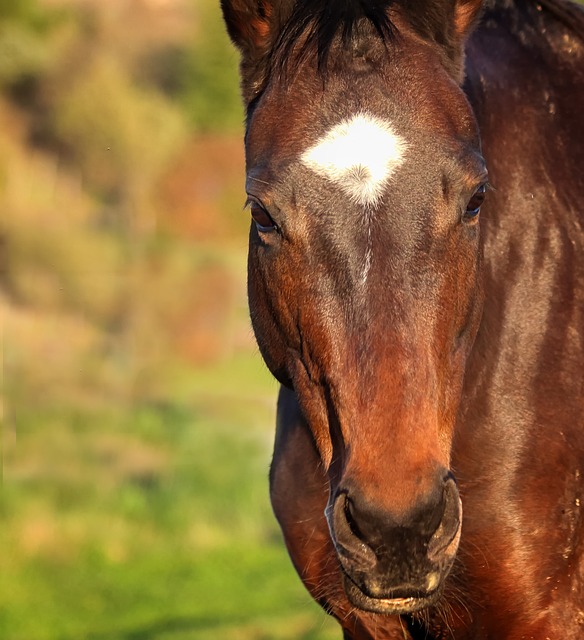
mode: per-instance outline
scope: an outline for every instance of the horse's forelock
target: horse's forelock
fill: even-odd
[[[274,44],[272,66],[280,73],[293,72],[309,57],[316,58],[320,74],[326,73],[327,61],[335,40],[339,35],[344,45],[350,43],[360,22],[368,22],[384,44],[395,38],[396,30],[390,18],[390,9],[395,4],[394,0],[297,0],[289,17],[283,26]]]

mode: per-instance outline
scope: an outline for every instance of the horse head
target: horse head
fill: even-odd
[[[326,518],[344,576],[347,596],[356,607],[374,612],[401,613],[419,610],[435,600],[455,559],[461,529],[462,507],[451,465],[451,452],[467,359],[479,325],[482,310],[480,210],[487,186],[487,173],[474,114],[460,86],[464,41],[480,10],[480,2],[457,0],[406,2],[347,0],[222,0],[228,31],[242,53],[242,90],[247,109],[246,152],[248,204],[252,219],[249,241],[248,286],[252,323],[263,358],[276,378],[295,393],[318,450],[330,487]]]

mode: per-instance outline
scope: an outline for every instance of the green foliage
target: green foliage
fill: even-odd
[[[44,69],[47,52],[43,39],[35,32],[18,23],[6,22],[0,22],[0,86],[7,86],[15,83],[23,78],[38,75]]]
[[[224,24],[218,10],[218,2],[208,0],[197,4],[199,11],[199,36],[178,58],[178,97],[196,129],[203,131],[240,131],[243,123],[243,110],[239,89],[239,79],[237,69],[239,56],[227,36]]]
[[[122,268],[121,248],[109,235],[99,232],[89,233],[82,227],[39,229],[27,229],[20,225],[12,224],[10,228],[10,252],[7,265],[7,276],[10,280],[10,288],[21,304],[33,306],[40,311],[60,308],[83,314],[92,322],[106,326],[115,312],[115,297],[118,293],[111,280]],[[79,271],[80,265],[101,265],[99,269],[90,269],[84,272]]]
[[[11,21],[29,29],[37,31],[43,31],[51,21],[51,18],[61,13],[57,11],[48,12],[39,6],[38,0],[0,0],[0,21]]]
[[[50,32],[65,17],[65,12],[59,9],[47,10],[39,6],[37,0],[0,0],[0,87],[9,87],[28,79],[35,78],[43,74],[49,66],[48,61],[50,54]]]
[[[143,205],[149,186],[157,179],[184,136],[183,120],[179,111],[162,95],[136,86],[116,60],[102,54],[80,72],[55,100],[53,109],[54,135],[60,143],[68,148],[74,162],[83,169],[84,176],[90,184],[102,192],[126,202]]]

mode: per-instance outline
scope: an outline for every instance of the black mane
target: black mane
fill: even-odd
[[[330,51],[339,34],[343,45],[350,45],[359,24],[369,23],[385,45],[395,37],[396,31],[389,17],[389,11],[395,0],[296,0],[291,13],[281,30],[272,52],[272,64],[281,71],[296,67],[307,58],[313,56],[317,59],[319,71],[324,73]]]

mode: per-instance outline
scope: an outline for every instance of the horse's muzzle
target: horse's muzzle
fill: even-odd
[[[362,609],[382,613],[395,614],[412,613],[434,604],[440,595],[445,578],[451,568],[459,543],[462,514],[460,498],[454,479],[448,474],[440,480],[431,496],[400,518],[381,510],[363,499],[359,491],[354,489],[340,489],[327,513],[330,530],[345,578],[345,591],[352,604]]]

